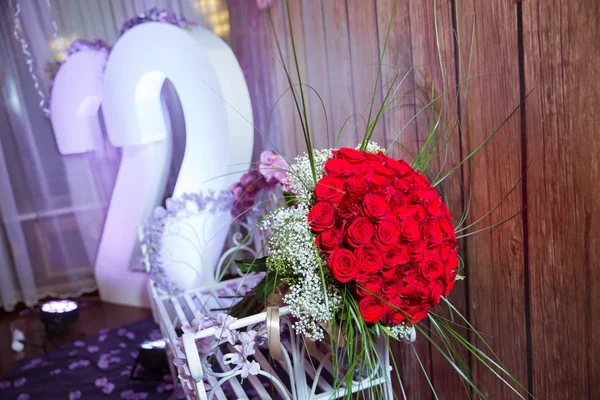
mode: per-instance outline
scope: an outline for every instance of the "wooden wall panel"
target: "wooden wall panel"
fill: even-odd
[[[326,39],[326,49],[327,71],[322,73],[327,75],[331,94],[328,115],[331,126],[331,133],[336,140],[340,135],[340,146],[347,146],[357,142],[357,135],[352,123],[344,124],[347,118],[354,114],[353,93],[353,86],[349,37],[348,38],[347,9],[345,1],[338,1],[322,0],[322,9]]]
[[[524,110],[518,110],[502,129],[464,168],[441,186],[458,222],[463,205],[461,178],[473,181],[472,193],[464,195],[470,224],[493,208],[519,180],[527,162],[533,161],[522,186],[517,188],[494,213],[462,233],[472,232],[503,220],[528,205],[527,211],[499,227],[465,238],[460,244],[467,264],[467,281],[457,285],[451,299],[484,335],[509,371],[540,399],[600,399],[600,316],[594,301],[600,300],[600,219],[598,195],[600,144],[596,134],[599,125],[600,85],[600,7],[595,0],[572,2],[529,0],[520,1],[502,0],[396,0],[396,11],[391,15],[393,0],[289,0],[303,79],[321,93],[328,111],[329,135],[323,135],[325,122],[315,97],[309,95],[309,112],[317,148],[333,142],[344,121],[355,113],[367,116],[371,92],[390,17],[392,28],[380,88],[384,88],[398,70],[405,72],[413,66],[420,67],[398,92],[413,95],[389,110],[373,138],[386,147],[403,126],[424,104],[414,85],[429,77],[439,91],[460,82],[458,100],[451,93],[445,97],[447,110],[460,117],[462,132],[452,144],[446,164],[439,162],[433,167],[447,169],[488,137],[519,104],[526,92],[536,87]],[[288,85],[277,56],[265,12],[258,19],[260,26],[249,46],[265,46],[265,52],[252,50],[250,72],[261,84],[251,86],[254,101],[271,106]],[[295,108],[289,95],[279,103],[269,135],[287,156],[305,151]],[[442,358],[421,339],[416,345],[440,399],[466,398],[463,387]],[[409,399],[434,399],[415,359],[401,346],[400,367]],[[515,394],[471,357],[474,381],[490,399],[518,398]],[[429,121],[422,115],[406,128],[399,145],[392,146],[392,155],[409,159],[426,133]],[[273,12],[286,62],[292,66],[284,0],[279,0]],[[229,0],[232,14],[238,13],[231,33],[253,24],[246,16],[247,0]],[[354,145],[365,129],[349,123],[339,145]],[[440,45],[445,74],[442,81],[436,42]],[[443,125],[451,130],[456,120],[449,114]],[[244,6],[233,12],[231,4],[245,2]],[[473,43],[470,28],[475,21]],[[481,349],[484,345],[470,336]],[[381,92],[375,100],[381,105]]]
[[[416,124],[416,120],[411,120],[415,113],[415,102],[414,95],[415,91],[413,77],[414,72],[413,67],[409,1],[383,0],[376,2],[379,45],[379,53],[382,53],[387,34],[387,29],[391,19],[391,29],[389,34],[387,47],[382,66],[382,75],[383,91],[388,89],[397,72],[399,76],[394,87],[398,95],[408,95],[390,107],[384,116],[386,139],[390,155],[407,160],[411,160],[418,150],[418,136]]]
[[[307,87],[305,92],[310,106],[309,111],[309,116],[311,123],[311,134],[314,147],[319,149],[332,148],[336,136],[331,132],[332,128],[327,120],[331,101],[329,90],[327,58],[326,34],[323,17],[323,11],[320,2],[301,2],[303,26],[305,41],[309,46],[307,58],[307,83],[314,91]]]
[[[350,48],[353,89],[354,111],[356,115],[355,121],[359,140],[363,137],[369,116],[376,80],[379,58],[379,47],[378,42],[377,19],[375,12],[375,2],[360,0],[347,0],[348,14],[348,31]],[[378,123],[371,138],[371,140],[383,147],[387,146],[384,130],[384,123]],[[381,81],[376,84],[378,92],[374,98],[371,116],[372,121],[382,104]]]
[[[302,6],[300,1],[292,1],[287,3],[289,4],[291,16],[291,26],[294,33],[294,43],[296,50],[296,55],[298,62],[298,70],[296,68],[291,40],[288,40],[288,65],[293,81],[296,85],[296,93],[300,102],[301,96],[301,87],[299,86],[298,71],[299,70],[302,82],[302,90],[306,105],[306,111],[309,117],[308,125],[307,129],[313,138],[319,140],[314,134],[312,127],[318,122],[310,117],[314,114],[310,111],[318,106],[315,98],[309,95],[309,91],[304,85],[308,84],[308,73],[310,66],[310,61],[309,54],[312,54],[312,45],[308,43],[303,20]],[[295,118],[295,135],[297,152],[289,154],[292,156],[306,151],[306,145],[302,135],[300,118]],[[285,12],[285,6],[282,4],[281,10]],[[310,50],[306,46],[311,46]]]
[[[420,147],[428,133],[435,129],[443,139],[437,150],[437,154],[428,170],[428,176],[432,180],[447,173],[461,161],[461,145],[457,111],[456,66],[453,29],[454,4],[449,0],[441,0],[436,2],[409,2],[410,31],[412,46],[412,59],[415,70],[414,79],[418,88],[415,98],[415,113],[426,107],[425,111],[418,116],[416,120]],[[458,399],[467,397],[464,387],[454,369],[435,347],[430,345],[430,374],[438,399]],[[461,169],[457,169],[442,182],[439,188],[452,213],[455,224],[460,221],[463,211],[463,201],[461,179]],[[467,315],[465,284],[464,280],[457,283],[449,297],[450,301],[463,315]],[[459,241],[459,247],[463,257],[465,241]],[[439,337],[432,332],[432,337],[444,348]],[[466,351],[461,354],[468,362],[468,356]],[[459,330],[460,334],[467,335],[467,330]]]
[[[275,102],[278,88],[278,78],[282,75],[274,73],[279,58],[272,43],[272,32],[268,18],[268,14],[260,12],[252,3],[235,0],[229,0],[228,4],[230,12],[230,25],[237,28],[231,31],[230,44],[242,68],[248,87],[253,107],[253,124],[255,128],[254,160],[259,158],[260,150],[280,146],[283,142],[278,128],[281,124],[279,119],[280,114],[276,112],[270,117],[270,111]]]
[[[526,107],[527,154],[534,161],[528,177],[528,217],[530,276],[533,392],[539,398],[600,399],[600,352],[598,308],[600,266],[598,239],[600,235],[598,190],[600,147],[598,137],[600,93],[599,89],[600,75],[600,5],[594,0],[571,2],[533,0],[523,3],[523,29],[526,90],[536,89]]]
[[[302,133],[300,123],[291,91],[287,90],[290,86],[284,70],[284,65],[288,68],[288,72],[292,78],[292,82],[297,82],[297,79],[293,79],[294,71],[290,70],[291,62],[293,62],[290,46],[290,38],[285,3],[280,7],[275,8],[272,12],[272,20],[275,33],[279,39],[279,49],[275,40],[272,40],[272,45],[276,60],[274,72],[276,76],[277,84],[277,88],[275,92],[275,108],[274,112],[277,116],[278,125],[276,129],[279,131],[279,151],[291,161],[295,155],[305,151],[305,146],[299,146],[302,139]],[[285,132],[293,132],[293,134],[286,134]],[[301,36],[301,31],[296,34]]]
[[[523,383],[527,382],[526,360],[527,356],[525,316],[524,269],[524,242],[521,217],[517,216],[500,226],[469,237],[467,241],[467,273],[471,324],[483,333],[510,373]],[[500,1],[482,2],[475,0],[458,1],[456,13],[458,25],[461,29],[460,46],[466,58],[471,47],[471,28],[474,20],[475,26],[471,73],[472,82],[461,86],[463,134],[466,153],[479,145],[500,125],[520,102],[517,23],[517,9],[514,2]],[[522,158],[520,114],[516,113],[487,145],[472,158],[471,178],[474,186],[468,222],[473,222],[493,208],[520,179]],[[494,399],[512,398],[515,394],[478,362],[472,361],[475,382],[484,394]],[[492,214],[467,232],[473,231],[504,220],[522,208],[521,190],[517,190]],[[475,340],[478,347],[485,348],[481,341]],[[467,69],[460,74],[466,78]]]

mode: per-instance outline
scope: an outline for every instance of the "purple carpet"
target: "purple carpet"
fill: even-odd
[[[20,360],[12,365],[5,376],[0,379],[0,400],[36,400],[141,399],[178,399],[184,396],[174,392],[170,376],[152,374],[153,380],[147,380],[151,374],[141,368],[136,368],[136,375],[144,380],[130,380],[130,372],[137,356],[138,345],[145,340],[155,340],[161,338],[157,325],[149,318],[121,328],[101,331],[98,336],[91,336],[49,352],[47,357],[43,355],[38,357]]]

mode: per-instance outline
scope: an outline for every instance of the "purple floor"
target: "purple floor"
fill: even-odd
[[[151,319],[146,319],[121,328],[101,331],[98,336],[91,336],[48,352],[49,358],[42,356],[20,360],[12,365],[5,376],[0,379],[0,400],[28,400],[125,399],[175,399],[179,398],[173,391],[170,376],[166,376],[160,381],[162,374],[158,375],[158,380],[130,380],[129,375],[136,358],[138,345],[145,340],[161,338],[158,328]],[[148,372],[136,368],[138,377],[148,376]]]

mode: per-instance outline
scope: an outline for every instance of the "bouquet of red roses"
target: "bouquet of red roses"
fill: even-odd
[[[402,160],[394,160],[381,152],[377,154],[345,148],[331,152],[333,156],[325,163],[323,176],[315,187],[315,202],[308,215],[309,224],[316,235],[316,245],[325,258],[333,276],[338,282],[349,284],[356,296],[360,312],[365,322],[374,323],[383,321],[385,325],[396,325],[406,321],[417,323],[426,316],[429,309],[439,303],[442,295],[447,296],[454,285],[458,266],[456,238],[449,210],[425,176]]]
[[[439,303],[450,291],[454,285],[459,266],[456,237],[449,210],[425,176],[404,161],[391,159],[374,143],[368,143],[363,150],[347,148],[313,151],[312,161],[308,154],[296,158],[283,181],[290,191],[286,194],[287,204],[270,212],[261,223],[261,228],[270,233],[268,241],[269,255],[263,259],[237,262],[244,271],[267,271],[264,286],[259,288],[264,298],[250,296],[259,310],[268,297],[276,288],[296,319],[294,326],[298,332],[316,341],[324,338],[324,327],[340,323],[340,316],[354,314],[362,317],[358,323],[365,325],[381,324],[394,337],[408,340],[412,335],[414,325],[427,316],[428,310]],[[248,314],[247,302],[242,302],[230,312],[236,316]]]

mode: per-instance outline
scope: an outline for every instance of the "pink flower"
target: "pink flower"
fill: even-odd
[[[288,165],[284,158],[280,155],[268,150],[266,150],[261,153],[260,160],[259,171],[265,178],[269,183],[277,182],[279,183],[283,183],[283,181],[287,176]]]

